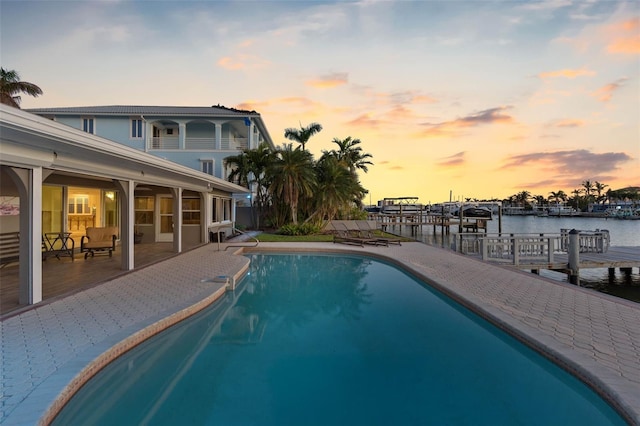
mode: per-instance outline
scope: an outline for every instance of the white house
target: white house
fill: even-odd
[[[209,154],[215,170],[224,152],[235,152],[241,146],[232,129],[235,125],[228,121],[211,123],[208,119],[148,117],[139,110],[135,113],[113,116],[84,115],[79,126],[62,124],[75,119],[54,115],[44,117],[0,104],[0,234],[19,232],[19,291],[21,304],[33,304],[42,300],[42,241],[44,233],[65,233],[79,240],[87,227],[114,226],[118,228],[123,271],[134,269],[134,230],[144,233],[144,240],[150,242],[171,241],[175,252],[208,241],[209,230],[234,227],[234,207],[233,194],[249,194],[247,189],[193,167],[193,158],[205,162],[205,158],[189,149],[197,145],[203,146],[212,141],[219,150],[213,148]],[[248,117],[252,124],[244,129],[246,145],[252,146],[262,140],[267,131],[256,126],[256,117]],[[168,129],[178,129],[177,140],[168,149]],[[164,159],[162,153],[185,154],[180,161]],[[125,120],[131,134],[117,126]],[[214,132],[205,138],[206,128]],[[233,149],[223,150],[233,142]]]

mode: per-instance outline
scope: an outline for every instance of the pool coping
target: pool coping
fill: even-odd
[[[634,321],[640,317],[640,304],[635,303],[568,284],[555,282],[532,274],[486,263],[440,248],[412,242],[392,247],[358,247],[327,243],[262,243],[257,247],[237,247],[234,253],[224,251],[230,244],[223,245],[223,251],[216,251],[209,245],[203,247],[201,255],[213,254],[216,259],[253,252],[287,252],[346,253],[369,256],[391,263],[427,282],[436,289],[547,357],[586,383],[621,414],[629,424],[640,424],[640,379],[640,359],[632,364],[634,380],[625,377],[602,360],[588,356],[582,348],[574,347],[561,341],[548,330],[530,325],[518,317],[522,312],[508,311],[514,307],[502,305],[501,294],[495,293],[483,294],[489,287],[487,281],[498,277],[511,280],[505,289],[516,284],[524,288],[535,287],[542,293],[554,293],[558,289],[611,308],[625,311],[624,321]],[[4,419],[9,424],[48,424],[63,405],[83,384],[113,359],[155,334],[208,306],[224,294],[224,284],[208,289],[189,301],[177,303],[140,322],[109,336],[63,365],[28,392],[20,403]],[[249,267],[248,262],[241,266],[236,265],[225,273],[237,281]],[[470,270],[476,282],[485,283],[485,288],[467,288],[463,282]],[[638,348],[635,357],[640,351],[640,334],[625,336],[631,348]],[[167,260],[167,268],[176,264],[180,266],[180,255]],[[458,268],[457,274],[449,276],[453,266]],[[144,276],[152,273],[143,269],[137,272]],[[522,298],[525,302],[530,295],[523,293]],[[216,257],[215,253],[225,253]]]

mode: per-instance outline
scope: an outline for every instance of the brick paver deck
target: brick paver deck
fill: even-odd
[[[0,322],[0,363],[2,378],[0,393],[0,423],[4,425],[36,425],[62,394],[66,394],[83,378],[78,376],[90,366],[100,366],[115,357],[134,341],[143,339],[207,304],[223,293],[223,285],[208,279],[221,275],[239,276],[247,266],[247,258],[216,249],[218,244],[211,244],[115,279],[107,283],[33,309]],[[363,248],[329,243],[261,243],[257,249],[343,251],[383,256],[425,278],[450,296],[531,344],[596,387],[626,413],[630,424],[640,424],[640,304],[627,301],[570,285],[550,281],[535,275],[490,265],[448,251],[418,243],[404,243],[400,246]]]

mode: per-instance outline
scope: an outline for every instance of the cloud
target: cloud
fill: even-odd
[[[308,80],[305,84],[312,87],[322,89],[332,88],[344,85],[348,83],[348,73],[333,73],[328,75],[322,76],[316,79]]]
[[[500,169],[512,169],[538,167],[550,178],[582,176],[586,173],[592,175],[598,175],[618,170],[622,164],[632,160],[632,157],[625,153],[621,152],[595,153],[585,150],[571,150],[564,151],[533,153],[507,157],[504,164]]]
[[[475,127],[486,124],[509,124],[514,122],[513,117],[503,112],[513,107],[497,107],[484,110],[455,120],[436,123],[425,123],[421,124],[426,128],[419,134],[424,137],[454,137],[460,134],[460,129]]]
[[[438,166],[443,167],[460,166],[465,164],[465,154],[467,154],[463,151],[455,154],[451,156],[441,159],[437,164]]]
[[[228,56],[222,57],[217,61],[217,65],[222,68],[234,71],[240,70],[261,69],[265,68],[270,65],[269,61],[265,60],[254,55],[242,54],[238,54],[232,57]]]
[[[627,54],[634,55],[640,53],[640,17],[636,17],[631,19],[619,22],[609,26],[606,30],[609,40],[606,47],[606,52],[614,54]]]
[[[377,128],[382,124],[384,124],[384,121],[372,118],[370,113],[365,113],[346,123],[349,125],[371,129]]]
[[[563,69],[561,70],[538,73],[538,77],[542,79],[555,78],[559,78],[559,77],[572,79],[577,77],[586,76],[592,76],[597,75],[595,71],[584,69]]]
[[[551,123],[550,126],[554,127],[563,128],[572,128],[581,127],[585,125],[585,123],[583,120],[575,119],[560,119],[562,120],[557,120]]]
[[[602,87],[595,91],[592,95],[602,102],[608,102],[612,97],[614,92],[618,90],[622,86],[623,86],[628,79],[626,78],[621,78],[612,83],[606,85]]]

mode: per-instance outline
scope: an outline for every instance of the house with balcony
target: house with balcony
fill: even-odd
[[[177,106],[144,106],[115,105],[109,106],[67,107],[26,109],[26,111],[127,146],[157,156],[225,180],[231,171],[224,168],[224,158],[237,155],[244,149],[254,149],[264,142],[274,149],[274,144],[259,113],[216,105],[209,107]]]
[[[148,145],[164,146],[167,139],[146,138],[146,129],[166,128],[157,134],[167,136],[167,128],[175,125],[170,119],[154,117],[151,123],[121,116],[82,116],[80,127],[61,124],[74,119],[64,116],[58,118],[55,114],[45,117],[0,104],[0,269],[18,268],[18,279],[14,288],[3,288],[3,295],[16,293],[20,305],[33,304],[43,300],[43,266],[49,254],[69,256],[73,262],[88,228],[115,228],[121,270],[134,270],[134,255],[139,244],[169,243],[174,253],[209,242],[211,231],[232,230],[235,224],[235,194],[248,195],[249,190],[226,180],[150,153],[160,150],[149,149]],[[198,119],[186,120],[175,118],[178,131],[178,147],[186,147],[190,135],[208,133],[195,131],[206,127],[214,133],[206,137],[221,147],[225,128],[231,135],[230,124]],[[242,136],[234,137],[234,150],[208,150],[211,161],[222,161],[225,154],[238,152]],[[244,126],[246,146],[259,143],[262,137],[253,124]],[[121,135],[137,135],[140,129],[142,137],[139,141]],[[174,149],[163,152],[188,153],[188,149]],[[245,118],[254,124],[257,117],[242,117],[239,121],[243,123]],[[101,128],[108,137],[96,135]],[[136,234],[142,234],[141,242],[136,241]],[[130,130],[121,130],[118,121]],[[92,262],[85,257],[81,262]]]

